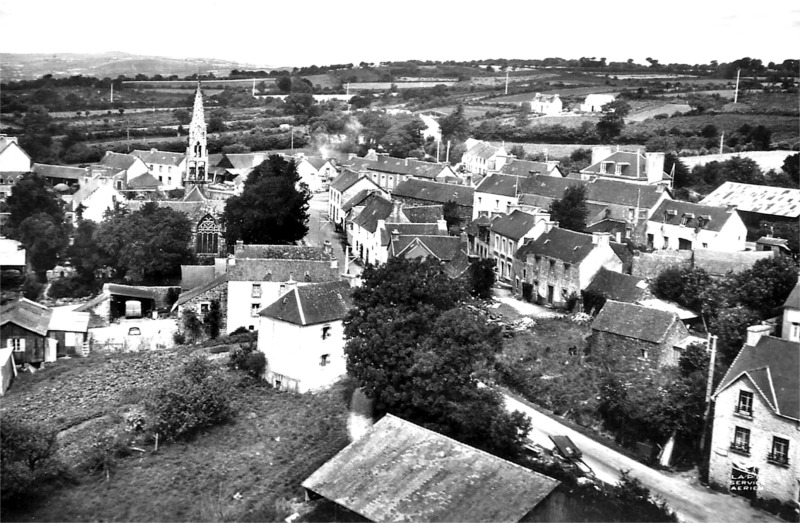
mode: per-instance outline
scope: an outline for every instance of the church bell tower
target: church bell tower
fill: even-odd
[[[202,95],[199,80],[195,97],[192,115],[192,119],[189,130],[189,138],[186,156],[186,172],[184,176],[184,185],[188,190],[192,186],[205,184],[211,181],[209,176],[208,169],[207,133],[204,112]]]

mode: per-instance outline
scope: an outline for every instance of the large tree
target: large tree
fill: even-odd
[[[469,137],[471,130],[470,124],[464,114],[464,109],[462,104],[458,104],[454,112],[443,118],[439,123],[443,141],[451,140],[456,141],[464,141]]]
[[[581,185],[571,185],[565,189],[562,198],[552,201],[549,208],[551,219],[558,222],[560,228],[581,232],[586,228],[586,221],[588,214],[588,210],[586,206],[586,188]]]
[[[40,174],[28,173],[14,185],[9,196],[6,201],[10,215],[6,225],[9,236],[16,238],[21,224],[26,219],[36,214],[43,213],[48,215],[58,224],[63,224],[65,216],[63,203],[53,188]]]
[[[119,212],[112,213],[101,225],[97,233],[97,242],[105,257],[104,262],[114,268],[118,275],[138,275],[147,280],[153,281],[176,276],[180,273],[180,265],[191,262],[194,258],[190,248],[192,227],[186,215],[166,207],[160,207],[154,202],[148,202],[139,210],[133,213]]]
[[[604,105],[603,109],[606,113],[596,125],[597,132],[603,142],[608,142],[620,135],[625,126],[624,117],[628,115],[631,109],[629,104],[623,100],[616,100]]]
[[[60,223],[47,213],[38,213],[26,218],[19,226],[19,239],[26,248],[29,262],[41,281],[46,271],[55,267],[68,245],[69,241],[68,227],[65,223]]]
[[[80,219],[75,232],[73,242],[66,250],[67,257],[81,279],[86,282],[94,282],[95,272],[103,266],[103,261],[104,257],[97,242],[97,234],[99,230],[99,225],[91,220]]]
[[[227,200],[223,217],[226,229],[225,236],[229,246],[240,240],[247,244],[291,244],[304,238],[308,231],[308,203],[311,196],[306,186],[301,183],[294,161],[288,161],[274,154],[251,172],[246,181],[241,195],[232,197]]]
[[[518,452],[529,429],[528,419],[518,413],[510,414],[505,411],[501,396],[491,389],[481,387],[478,380],[485,368],[493,364],[495,355],[503,345],[498,328],[487,323],[482,316],[463,306],[468,294],[462,283],[446,276],[438,263],[432,261],[393,259],[380,268],[368,267],[363,274],[364,284],[354,291],[355,307],[345,320],[347,368],[381,412],[391,412],[409,420],[496,454],[511,457]]]

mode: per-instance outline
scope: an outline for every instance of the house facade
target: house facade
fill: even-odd
[[[209,282],[182,293],[172,308],[172,312],[176,312],[179,319],[182,315],[184,310],[192,310],[201,320],[211,308],[212,302],[217,301],[220,305],[221,316],[220,320],[220,332],[228,332],[227,327],[228,293],[227,274],[222,274]]]
[[[352,305],[351,288],[347,282],[331,282],[327,283],[316,283],[294,288],[259,312],[258,350],[265,355],[267,362],[265,378],[275,388],[302,393],[330,385],[346,373],[345,342],[343,320]]]
[[[414,206],[451,205],[454,216],[460,221],[461,226],[468,224],[472,218],[473,209],[474,189],[468,186],[436,182],[410,178],[398,186],[392,193],[392,200],[401,202],[408,207]]]
[[[30,171],[32,162],[30,157],[20,146],[18,142],[18,138],[0,134],[0,173],[13,173],[22,174]]]
[[[793,342],[800,342],[800,282],[793,289],[783,306],[782,330],[781,331],[782,337]]]
[[[346,169],[329,184],[329,194],[328,217],[337,229],[341,229],[344,226],[345,214],[343,207],[348,201],[362,191],[375,191],[389,196],[387,192],[363,174],[350,170]]]
[[[797,370],[800,366],[800,343],[763,334],[759,326],[748,329],[748,341],[739,353],[714,394],[715,406],[709,470],[709,483],[732,493],[751,498],[775,499],[788,503],[796,502],[800,493],[800,398],[800,380]]]
[[[462,159],[462,163],[467,171],[474,175],[485,175],[490,171],[499,171],[510,157],[504,147],[496,147],[487,142],[481,142],[477,143],[463,154]]]
[[[536,114],[551,115],[557,115],[561,113],[563,109],[563,103],[558,94],[546,95],[537,92],[530,101],[531,108],[531,112]]]
[[[12,349],[14,360],[19,365],[30,363],[36,364],[55,361],[58,356],[75,355],[82,354],[82,346],[87,339],[89,314],[50,308],[21,297],[20,300],[4,305],[0,310],[0,347]]]
[[[647,221],[646,229],[647,249],[693,250],[699,248],[727,252],[744,251],[747,229],[736,210],[722,207],[714,207],[672,200],[662,201]]]
[[[118,171],[124,172],[124,180],[115,181],[115,188],[118,190],[126,190],[128,182],[149,172],[148,166],[138,157],[128,154],[118,153],[107,151],[104,156],[98,163],[101,166]]]
[[[676,313],[664,311],[631,303],[608,300],[592,323],[592,333],[589,344],[589,349],[593,360],[619,368],[634,370],[652,370],[664,367],[677,365],[681,354],[679,344],[689,336],[688,330]]]
[[[328,159],[313,157],[298,156],[295,159],[297,171],[302,183],[306,184],[309,189],[312,193],[320,192],[328,189],[328,184],[337,176],[338,172],[332,161]]]
[[[401,183],[410,179],[433,181],[444,183],[469,184],[471,176],[458,174],[449,164],[426,162],[413,158],[396,158],[383,154],[370,154],[363,158],[352,158],[346,161],[346,165],[350,169],[364,174],[381,187],[391,193]]]
[[[162,151],[153,148],[148,151],[142,150],[134,150],[131,154],[141,159],[147,165],[149,174],[156,178],[163,189],[168,190],[181,188],[183,186],[182,181],[183,174],[186,170],[186,155],[181,153],[177,153]]]
[[[615,99],[614,95],[608,94],[589,94],[580,106],[580,111],[585,112],[603,112],[603,106],[614,101]]]
[[[528,241],[516,252],[513,262],[513,282],[514,294],[528,301],[560,307],[566,306],[568,302],[580,296],[580,292],[586,288],[601,268],[622,273],[623,261],[612,247],[608,233],[595,233],[591,235],[575,232],[553,226],[553,222],[548,222],[546,231],[535,240]]]
[[[499,278],[503,281],[511,282],[513,278],[513,265],[514,255],[526,241],[536,239],[544,233],[549,224],[552,228],[553,224],[550,220],[550,214],[545,212],[530,214],[516,209],[510,214],[497,217],[491,224],[489,228],[489,241],[491,257],[496,261],[495,269]]]
[[[663,152],[648,152],[643,154],[638,151],[612,151],[610,147],[599,146],[592,149],[591,165],[579,171],[584,179],[604,178],[622,180],[626,182],[648,185],[662,184],[670,188],[672,187],[672,179],[664,170],[665,156]]]
[[[228,334],[241,327],[252,331],[257,328],[260,311],[297,286],[336,281],[340,279],[338,264],[329,245],[321,248],[300,246],[256,245],[247,245],[237,244],[233,256],[228,259],[227,278],[227,314],[226,328]]]
[[[473,211],[472,220],[484,216],[490,217],[508,214],[519,204],[520,184],[523,177],[495,173],[484,178],[476,187],[474,191]]]

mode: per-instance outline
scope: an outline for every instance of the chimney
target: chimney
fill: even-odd
[[[607,158],[612,154],[611,148],[607,146],[600,146],[598,147],[593,147],[592,152],[591,165],[594,165]]]
[[[544,232],[545,234],[550,232],[554,227],[557,228],[560,222],[556,221],[551,221],[549,220],[545,222],[545,228]]]
[[[645,152],[646,162],[646,166],[645,166],[647,178],[649,184],[656,184],[662,182],[664,173],[664,167],[665,153],[661,152]]]
[[[772,334],[773,327],[769,325],[755,325],[747,328],[747,334],[746,345],[754,346],[758,343],[759,339],[763,336]]]
[[[234,253],[242,252],[243,251],[244,243],[243,245],[243,240],[240,239],[236,241]]]
[[[392,212],[390,216],[389,221],[393,223],[402,223],[401,215],[402,217],[401,211],[403,204],[401,201],[397,200],[392,203]]]
[[[439,231],[440,231],[446,234],[448,233],[448,230],[447,221],[443,219],[439,219],[441,220],[437,220],[438,227]]]
[[[592,243],[599,246],[608,246],[610,243],[610,233],[606,232],[592,232]]]

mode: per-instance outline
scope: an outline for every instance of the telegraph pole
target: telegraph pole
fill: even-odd
[[[737,69],[737,77],[735,89],[735,93],[734,102],[732,103],[736,104],[738,99],[738,93],[740,77],[740,73],[741,69]]]
[[[700,442],[700,447],[701,453],[705,448],[705,442],[712,400],[714,371],[715,363],[717,342],[718,336],[714,335],[709,335],[708,342],[710,351],[710,355],[706,393],[706,405],[703,418],[703,429]]]

